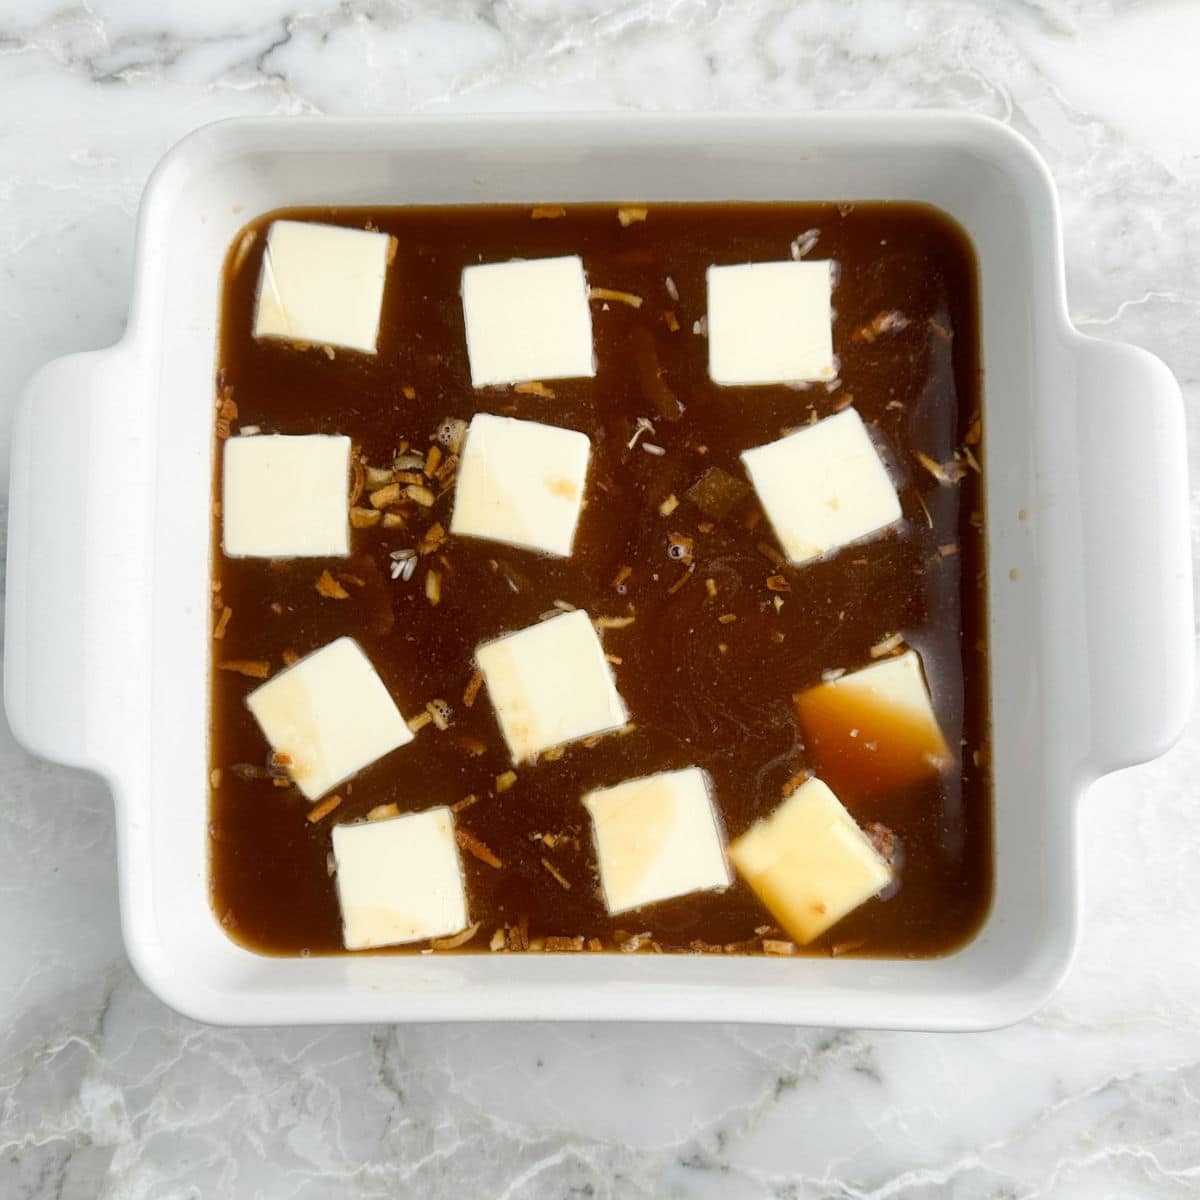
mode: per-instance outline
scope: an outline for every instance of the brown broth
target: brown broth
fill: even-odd
[[[977,456],[980,385],[976,266],[967,236],[943,215],[918,205],[873,204],[653,205],[646,221],[622,227],[612,206],[570,206],[562,218],[534,220],[526,207],[289,210],[256,219],[248,252],[240,234],[226,263],[217,382],[239,407],[233,430],[252,423],[266,432],[348,434],[369,465],[389,465],[402,439],[424,453],[442,418],[494,411],[582,430],[593,440],[588,495],[571,559],[559,560],[485,541],[451,538],[444,546],[442,602],[433,608],[424,594],[425,561],[409,583],[389,579],[389,551],[410,547],[433,519],[449,525],[453,488],[401,530],[354,529],[350,559],[274,561],[223,557],[219,514],[213,522],[214,623],[225,605],[233,610],[212,659],[268,659],[274,670],[346,633],[357,639],[408,717],[438,696],[454,708],[449,730],[431,727],[339,789],[342,805],[315,824],[299,791],[241,773],[263,774],[269,750],[243,699],[259,681],[223,669],[212,671],[211,720],[211,888],[214,910],[231,936],[255,951],[278,954],[341,952],[340,913],[327,865],[331,826],[393,801],[402,812],[477,797],[457,821],[504,863],[499,870],[464,852],[471,915],[482,927],[465,950],[485,950],[498,926],[527,926],[531,938],[588,936],[613,949],[621,931],[648,931],[665,952],[736,943],[753,952],[772,919],[742,880],[722,894],[697,893],[612,919],[601,901],[583,793],[660,770],[697,765],[709,771],[729,838],[778,806],[786,783],[811,765],[792,699],[831,669],[867,666],[871,648],[896,631],[921,653],[955,767],[880,793],[845,771],[840,797],[860,824],[884,823],[897,837],[898,886],[839,922],[805,952],[921,957],[951,951],[975,933],[989,905],[992,878],[981,478],[972,470],[952,486],[938,482],[918,456],[946,464],[968,439]],[[899,529],[798,569],[768,560],[776,543],[752,493],[712,524],[683,494],[711,466],[745,479],[738,453],[845,405],[849,397],[882,444],[906,517]],[[635,729],[518,769],[516,785],[498,793],[494,780],[511,765],[485,690],[466,708],[476,645],[534,622],[558,601],[636,622],[602,635]],[[554,398],[470,387],[459,292],[461,268],[480,261],[581,253],[592,285],[639,294],[643,305],[593,302],[597,377],[551,383]],[[814,256],[838,261],[834,333],[842,386],[717,388],[707,378],[704,271],[710,264],[786,259],[794,237],[819,228]],[[399,241],[385,292],[378,356],[300,348],[251,337],[265,227],[283,215],[385,230]],[[313,585],[324,568],[362,580],[343,601],[320,596]],[[676,588],[686,569],[669,554],[669,533],[694,538],[695,572]],[[650,417],[662,457],[628,446],[638,417]],[[894,311],[908,323],[881,333],[872,321]],[[790,591],[769,591],[766,578],[782,575]],[[666,518],[658,508],[673,493],[680,505]]]

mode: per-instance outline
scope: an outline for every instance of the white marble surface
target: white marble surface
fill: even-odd
[[[1082,953],[1059,997],[1035,1019],[993,1035],[929,1036],[735,1028],[489,1027],[243,1031],[202,1028],[167,1011],[133,978],[119,942],[110,800],[95,781],[30,760],[0,732],[0,1196],[7,1198],[294,1197],[787,1197],[791,1198],[1186,1197],[1200,1196],[1200,734],[1196,727],[1163,761],[1102,783],[1082,809],[1087,894]],[[7,0],[0,9],[0,447],[7,458],[7,414],[25,377],[47,357],[108,343],[120,333],[128,304],[134,211],[146,173],[171,142],[199,123],[232,114],[626,107],[764,108],[953,106],[1003,117],[1031,137],[1048,158],[1063,195],[1071,311],[1085,330],[1150,346],[1174,368],[1200,425],[1200,6],[1193,3],[822,0],[343,0],[80,0]]]

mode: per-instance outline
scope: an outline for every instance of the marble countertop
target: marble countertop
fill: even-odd
[[[884,1198],[1193,1197],[1200,1195],[1200,727],[1163,760],[1100,783],[1081,810],[1087,898],[1080,956],[1059,996],[1034,1019],[995,1034],[938,1036],[727,1027],[430,1027],[243,1030],[203,1028],[166,1010],[133,977],[119,938],[111,801],[98,782],[30,759],[0,730],[0,1196],[23,1200],[191,1197],[696,1197]],[[1174,368],[1200,428],[1200,155],[1200,5],[1160,2],[889,0],[440,0],[257,0],[8,0],[0,13],[0,461],[8,461],[8,413],[25,378],[47,358],[118,338],[129,300],[135,206],[148,171],[169,145],[198,124],[228,115],[634,107],[769,109],[947,106],[998,116],[1032,138],[1049,162],[1062,194],[1071,314],[1087,333],[1145,344]]]

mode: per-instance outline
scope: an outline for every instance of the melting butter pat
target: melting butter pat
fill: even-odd
[[[471,422],[458,469],[451,533],[493,540],[569,557],[583,500],[591,441],[580,432],[528,421],[479,413]]]
[[[254,336],[345,348],[372,354],[376,352],[385,279],[393,242],[389,234],[308,222],[280,220],[272,223],[267,238],[258,287]]]
[[[832,345],[831,264],[828,260],[753,263],[707,269],[707,324],[710,378],[719,385],[758,385],[833,379],[837,372]]]
[[[304,436],[256,436],[227,438],[223,443],[222,523],[224,552],[229,556],[282,558],[349,555],[349,482],[351,441],[348,437],[316,435]]]
[[[852,407],[771,443],[744,452],[741,457],[766,514],[788,559],[799,565],[884,530],[902,517],[897,492],[859,414]]]
[[[411,731],[366,655],[352,638],[343,637],[308,655],[252,692],[245,701],[275,753],[285,756],[293,780],[308,799],[315,800],[364,767],[414,739]]]
[[[801,944],[809,943],[891,883],[893,872],[826,784],[816,778],[807,781],[768,817],[756,823],[730,846],[729,854],[735,866],[784,930]]]
[[[522,762],[545,750],[591,735],[613,730],[627,722],[627,712],[615,685],[599,639],[587,613],[578,609],[480,646],[476,657],[504,738],[514,762]]]
[[[911,650],[807,690],[794,698],[807,743],[823,777],[844,793],[852,788],[856,794],[894,790],[935,774],[953,761],[950,751],[936,717],[918,653]]]
[[[609,913],[616,914],[696,891],[726,888],[731,879],[705,773],[695,767],[649,776],[588,793],[582,800],[591,817],[604,897]]]
[[[547,259],[510,261],[466,267],[462,274],[462,298],[467,346],[473,387],[577,377],[592,377],[595,373],[588,288],[581,257],[571,256]]]
[[[332,835],[337,891],[342,917],[344,946],[350,950],[363,950],[448,936],[462,931],[469,923],[464,881],[455,838],[453,817],[449,808],[441,807],[390,819],[335,826]]]

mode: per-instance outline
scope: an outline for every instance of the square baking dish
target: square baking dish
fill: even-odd
[[[204,1021],[250,1023],[511,1019],[729,1020],[929,1029],[978,1029],[1015,1021],[1051,994],[1070,962],[1079,914],[1078,809],[1087,785],[1102,773],[1160,754],[1181,731],[1190,702],[1192,612],[1183,413],[1177,384],[1161,362],[1139,349],[1083,338],[1066,318],[1058,211],[1051,178],[1030,146],[1006,127],[982,118],[928,112],[904,114],[445,117],[380,121],[238,120],[201,129],[177,146],[154,173],[141,208],[134,304],[126,336],[112,349],[57,360],[35,375],[21,400],[14,430],[8,557],[5,700],[13,731],[33,753],[99,773],[115,793],[123,930],[130,956],[145,983],[175,1008]],[[957,953],[931,960],[604,955],[375,955],[294,959],[257,956],[227,939],[209,907],[206,758],[212,413],[222,259],[234,234],[254,215],[283,206],[626,201],[904,200],[932,203],[962,223],[978,251],[981,286],[996,874],[993,907],[979,934]],[[53,478],[71,478],[73,489],[46,505],[41,494]]]

